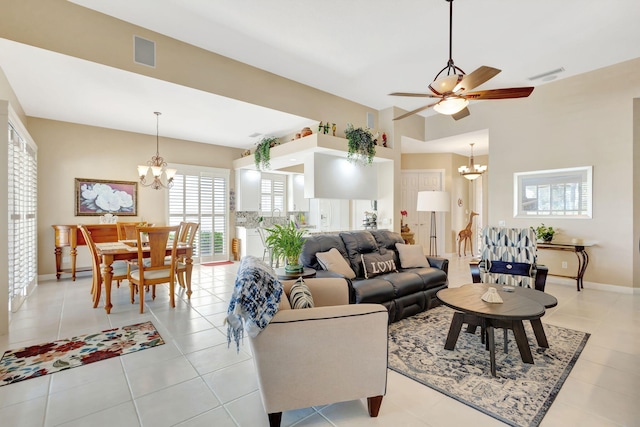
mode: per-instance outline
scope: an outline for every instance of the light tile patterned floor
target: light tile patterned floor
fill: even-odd
[[[194,291],[190,305],[182,294],[175,309],[169,309],[166,289],[158,289],[156,301],[146,303],[146,314],[138,314],[138,305],[130,305],[128,286],[113,289],[114,310],[107,316],[103,308],[91,309],[89,293],[91,278],[42,282],[21,309],[13,315],[10,334],[0,337],[0,351],[148,320],[152,320],[167,343],[163,346],[0,388],[0,425],[5,426],[171,426],[231,426],[258,427],[268,425],[260,400],[248,345],[242,346],[240,353],[226,347],[226,328],[222,324],[237,268],[236,264],[215,267],[195,266],[193,275]],[[629,295],[588,289],[579,293],[571,286],[556,284],[551,277],[546,290],[558,298],[560,304],[544,315],[543,322],[590,332],[592,337],[543,422],[542,427],[569,426],[640,426],[640,295]],[[443,427],[464,425],[497,426],[504,424],[391,371],[388,378],[388,391],[377,419],[368,418],[365,401],[355,401],[285,412],[282,426],[420,426]],[[451,287],[470,282],[468,259],[449,255]]]

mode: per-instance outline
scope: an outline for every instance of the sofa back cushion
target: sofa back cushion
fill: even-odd
[[[339,235],[343,242],[346,250],[347,258],[351,266],[357,277],[364,277],[364,272],[361,255],[374,252],[379,253],[378,249],[378,245],[374,237],[369,231],[364,230],[362,231],[355,231],[341,232]]]
[[[374,237],[379,247],[380,254],[384,254],[386,250],[391,250],[394,254],[394,261],[396,266],[400,266],[400,260],[398,252],[396,247],[396,243],[404,244],[404,240],[400,233],[395,232],[387,230],[372,230],[371,233]]]
[[[316,257],[316,253],[320,253],[327,252],[333,248],[337,249],[344,258],[347,259],[347,253],[343,242],[338,234],[318,234],[306,238],[302,249],[300,260],[304,266],[318,270],[322,270],[323,268]]]

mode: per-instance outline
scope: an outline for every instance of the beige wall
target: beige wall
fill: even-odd
[[[517,172],[594,165],[593,188],[593,218],[588,220],[548,219],[544,223],[560,229],[560,237],[578,237],[599,242],[590,250],[590,262],[585,281],[633,287],[634,256],[638,243],[632,232],[638,223],[638,212],[634,214],[633,173],[634,168],[633,127],[633,99],[640,96],[640,58],[538,87],[528,99],[474,102],[470,107],[471,115],[455,123],[443,115],[426,118],[426,136],[428,140],[489,128],[490,147],[489,152],[488,225],[497,225],[499,220],[505,220],[507,226],[525,227],[538,225],[542,220],[513,219],[513,173]],[[561,260],[547,251],[540,251],[550,263],[550,267],[557,272],[571,272],[571,270],[557,270]],[[569,253],[560,256],[572,263],[576,257]],[[635,283],[638,288],[637,274]]]
[[[38,239],[39,275],[55,274],[53,224],[97,223],[99,218],[88,216],[75,216],[74,178],[86,178],[129,181],[138,181],[136,166],[147,162],[155,152],[155,136],[139,134],[29,117],[29,131],[38,146]],[[167,162],[229,169],[233,159],[239,158],[243,150],[160,137],[160,153]],[[166,224],[166,202],[167,192],[138,186],[138,217],[125,217],[157,224]]]

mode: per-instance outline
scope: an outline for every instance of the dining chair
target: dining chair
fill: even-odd
[[[160,227],[140,226],[136,227],[136,234],[138,258],[138,269],[129,273],[131,303],[134,303],[135,290],[138,289],[140,302],[140,313],[144,312],[144,290],[147,286],[152,288],[152,300],[156,295],[156,285],[168,283],[169,287],[170,306],[175,308],[175,281],[176,251],[179,235],[180,226],[172,226]],[[171,261],[165,264],[165,259],[168,248],[170,251]],[[143,235],[148,236],[148,245],[143,244]],[[170,239],[173,234],[174,239]],[[144,262],[145,258],[149,261]]]
[[[118,240],[136,240],[136,226],[146,226],[148,222],[140,221],[135,222],[118,222],[116,223],[118,235]]]
[[[199,223],[191,222],[186,222],[181,224],[181,231],[179,239],[179,243],[184,243],[193,246],[196,235],[200,225]],[[179,285],[183,288],[185,288],[186,276],[186,271],[187,267],[186,262],[186,256],[178,256],[176,262],[176,274],[178,281]]]
[[[97,253],[96,246],[90,231],[87,226],[79,225],[92,259],[92,275],[93,277],[91,293],[93,296],[93,308],[97,307],[100,301],[102,286],[102,267],[101,260]],[[128,272],[129,268],[127,263],[123,261],[116,261],[112,264],[113,272],[112,280],[115,280],[119,287],[120,281],[128,278]]]

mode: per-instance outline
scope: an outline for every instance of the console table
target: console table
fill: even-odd
[[[576,279],[577,291],[583,290],[583,277],[588,265],[589,259],[586,248],[594,245],[596,243],[590,242],[579,242],[581,243],[562,241],[552,242],[537,243],[537,249],[547,250],[566,251],[575,253],[578,260],[578,265],[577,272],[575,276],[557,274],[553,273],[547,273],[551,275]]]
[[[84,271],[91,270],[91,267],[76,269],[77,246],[87,245],[81,231],[77,225],[52,225],[55,233],[55,246],[56,276],[59,280],[62,273],[71,273],[72,280],[75,281],[76,275],[76,271]],[[116,224],[87,224],[86,226],[90,231],[95,243],[114,242],[118,241],[117,227]],[[70,247],[71,269],[62,269],[62,247]]]

